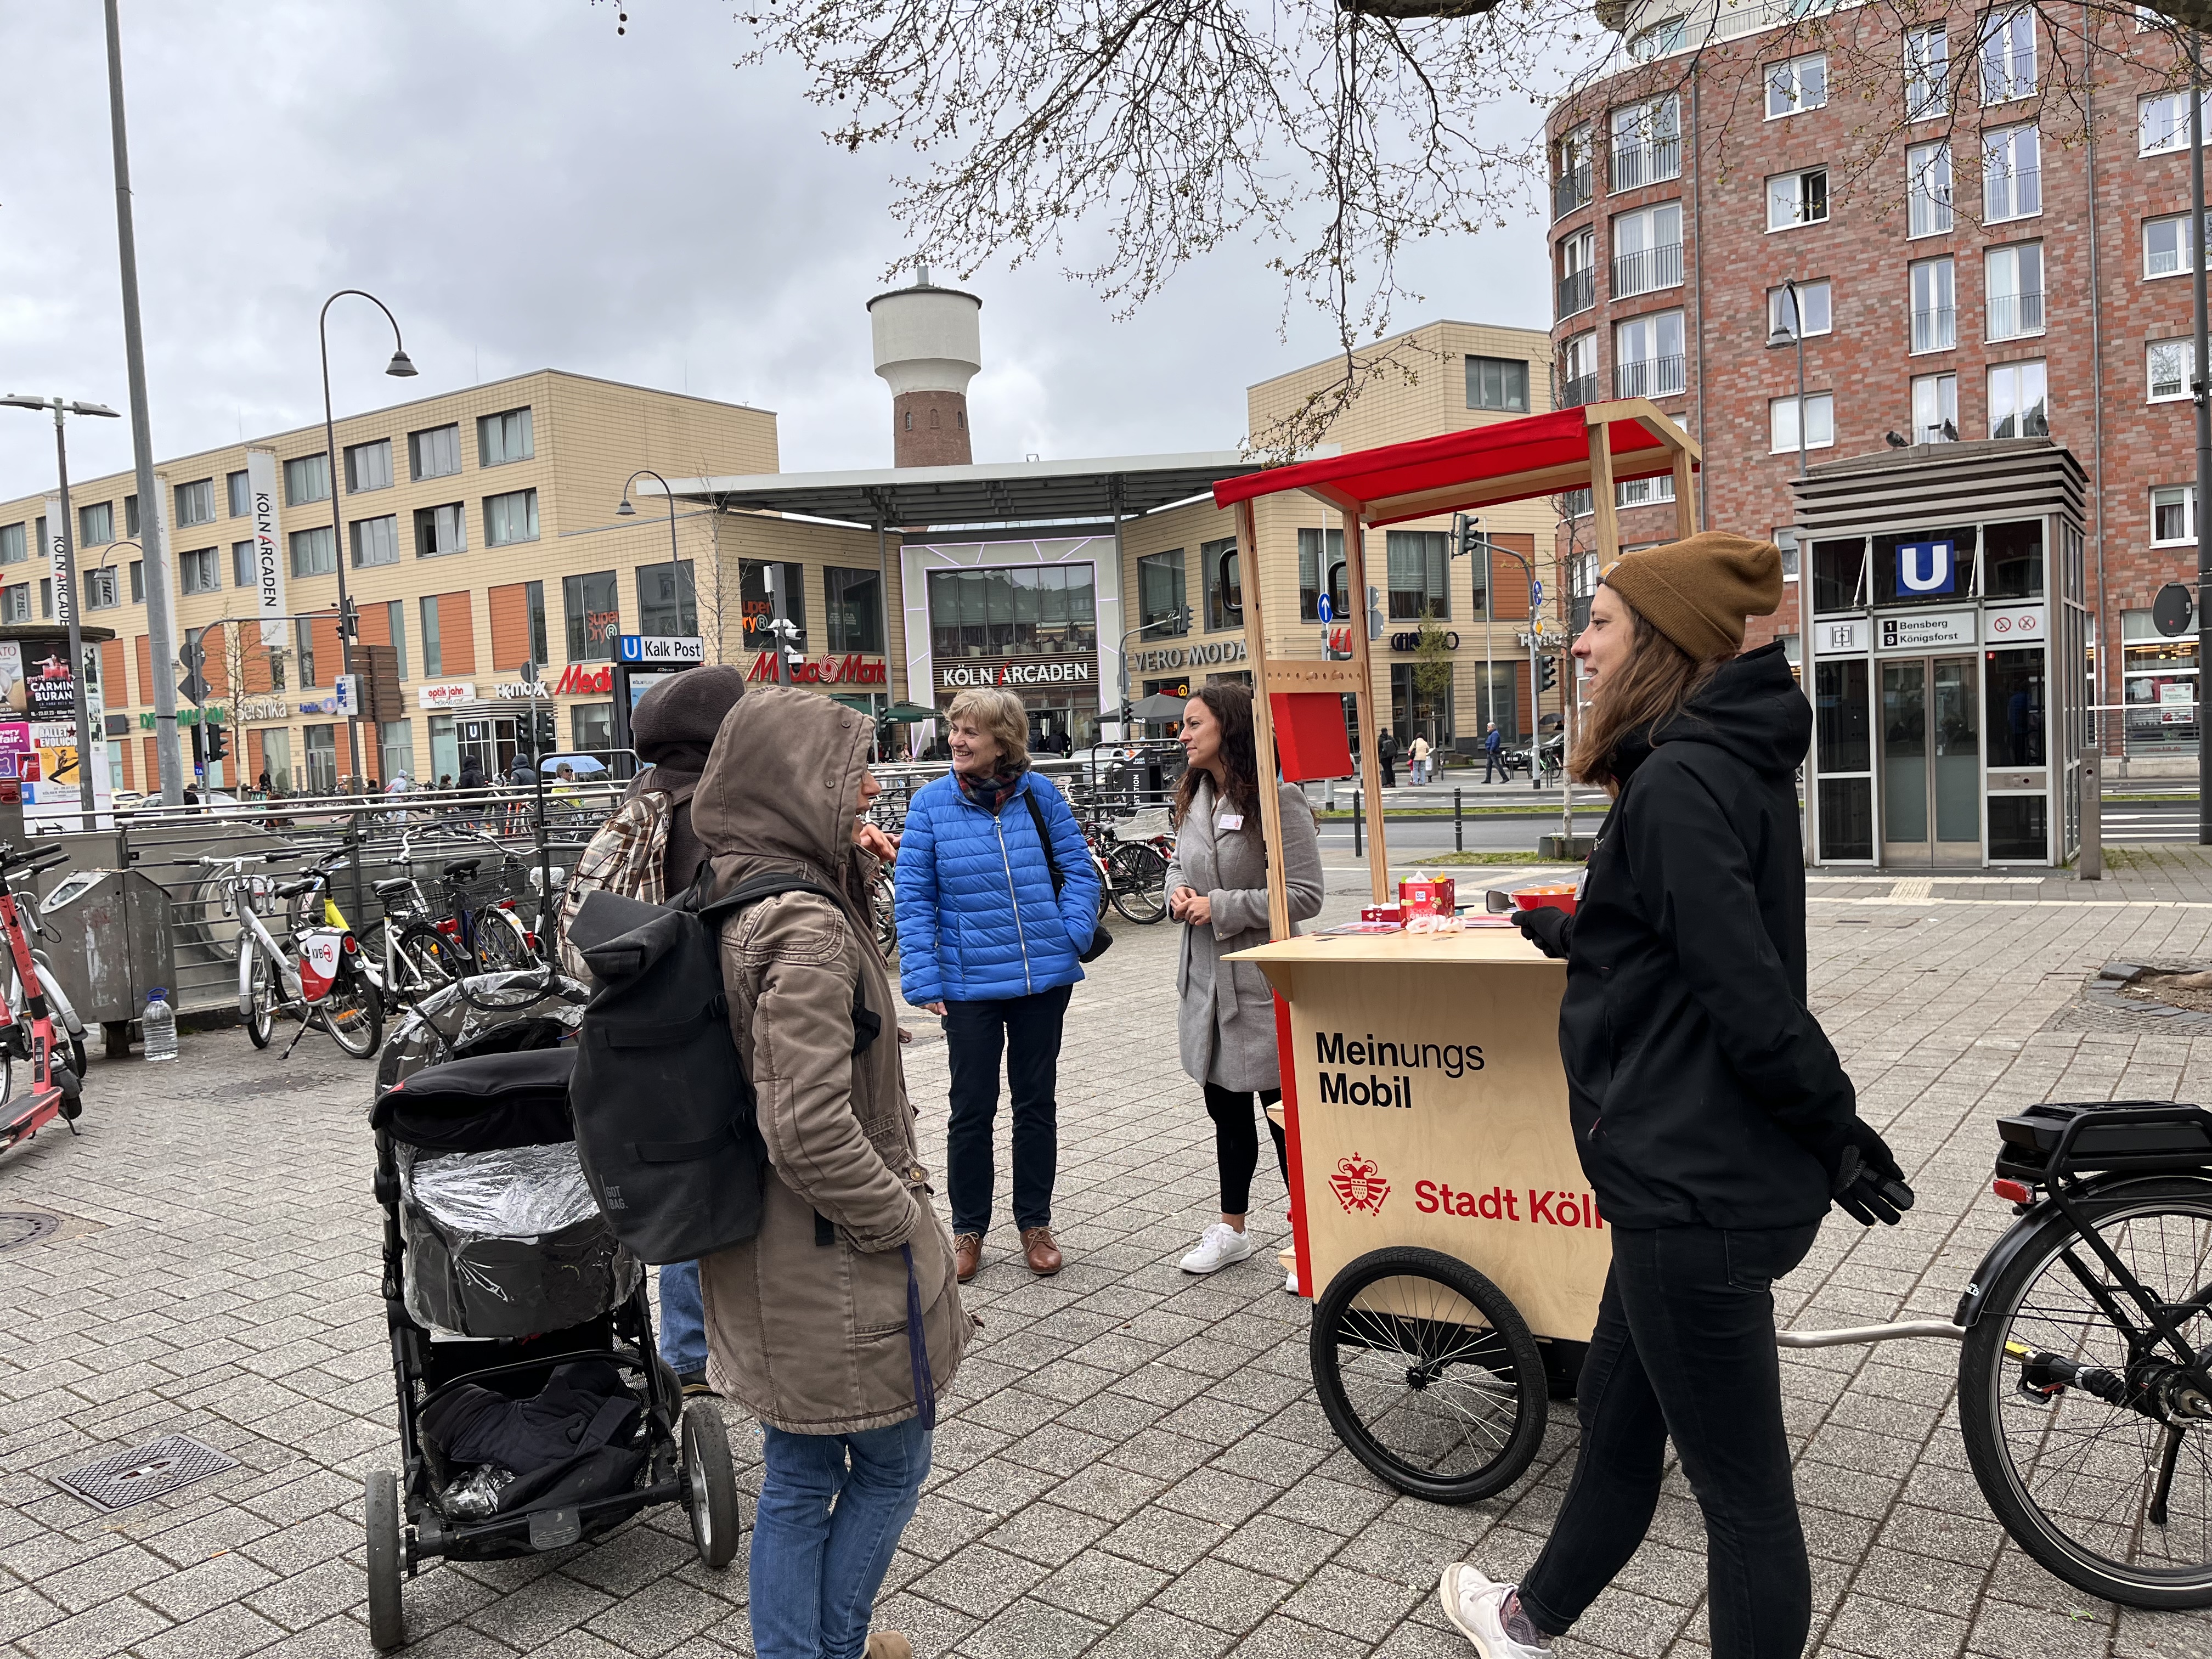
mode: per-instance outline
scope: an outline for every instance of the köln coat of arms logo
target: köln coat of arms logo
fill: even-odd
[[[1378,1213],[1390,1190],[1390,1185],[1372,1161],[1354,1154],[1340,1160],[1328,1182],[1346,1212]]]

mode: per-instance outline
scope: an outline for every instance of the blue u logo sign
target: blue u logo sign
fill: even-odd
[[[1899,544],[1896,550],[1898,588],[1903,593],[1936,594],[1954,592],[1955,586],[1954,544],[1948,540]]]

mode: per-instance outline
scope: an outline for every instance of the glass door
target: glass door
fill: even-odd
[[[1927,714],[1927,664],[1923,659],[1889,659],[1881,663],[1881,707],[1882,861],[1891,865],[1929,863],[1932,859],[1929,816]]]
[[[1978,720],[1980,703],[1975,654],[1933,659],[1930,706],[1931,787],[1935,805],[1934,863],[1945,866],[1978,865],[1982,862],[1981,804],[1983,791]]]

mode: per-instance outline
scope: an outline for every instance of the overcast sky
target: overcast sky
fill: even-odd
[[[422,377],[403,389],[420,396],[549,366],[776,410],[783,466],[796,471],[889,464],[889,392],[872,374],[865,305],[903,250],[887,206],[894,155],[833,151],[788,69],[738,71],[730,7],[704,0],[640,0],[620,40],[611,7],[574,0],[123,1],[125,62],[155,453],[164,458],[320,419],[315,311],[334,289],[368,288],[395,310]],[[1279,339],[1282,291],[1249,243],[1218,251],[1127,321],[1049,265],[979,271],[985,368],[969,391],[979,461],[1229,447],[1245,434],[1243,387],[1328,352],[1328,320],[1297,312]],[[68,395],[127,410],[101,15],[98,0],[0,6],[10,119],[0,150],[0,391]],[[1422,247],[1405,264],[1425,299],[1399,311],[1401,326],[1440,315],[1544,328],[1549,322],[1544,228],[1533,216],[1511,231]],[[332,312],[333,393],[340,413],[394,401],[383,321],[364,301],[343,301]],[[52,429],[31,413],[0,410],[0,500],[52,487]],[[131,466],[128,421],[71,422],[71,471],[85,477]]]

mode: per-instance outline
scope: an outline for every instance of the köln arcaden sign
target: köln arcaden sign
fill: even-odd
[[[1096,687],[1099,682],[1096,659],[1088,657],[1058,659],[969,659],[937,665],[939,686],[946,690],[1068,686]]]

